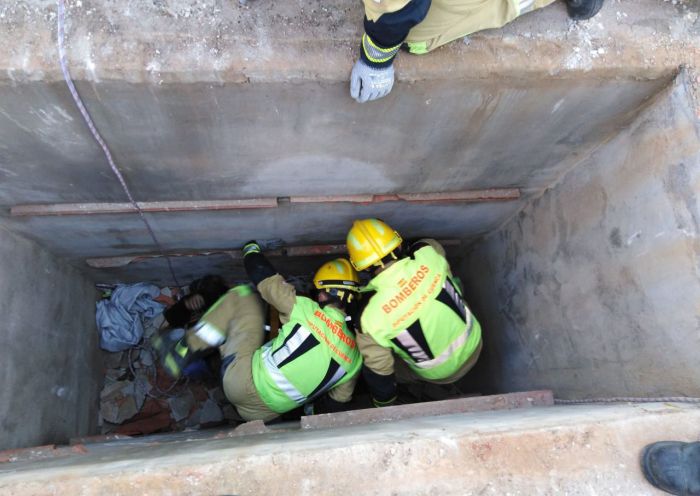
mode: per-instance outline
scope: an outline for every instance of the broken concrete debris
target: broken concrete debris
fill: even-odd
[[[115,434],[131,436],[188,429],[199,429],[202,425],[211,426],[227,423],[240,424],[241,419],[225,397],[216,374],[196,374],[182,380],[173,380],[160,368],[157,355],[150,345],[150,339],[162,328],[168,325],[163,311],[176,305],[191,293],[194,283],[184,288],[160,288],[145,284],[100,288],[103,292],[103,306],[98,305],[98,322],[101,307],[103,317],[113,324],[120,322],[129,328],[129,334],[137,327],[141,329],[139,339],[133,344],[117,351],[103,351],[104,386],[100,396],[100,410],[99,423],[103,434]],[[206,309],[198,308],[196,312],[188,313],[188,319]],[[204,360],[201,367],[211,368]],[[134,338],[128,336],[122,343]],[[115,329],[114,324],[108,332]],[[209,300],[216,298],[210,295]]]
[[[219,405],[211,399],[207,399],[202,406],[200,410],[200,416],[199,420],[200,424],[204,425],[209,424],[217,424],[224,420],[223,412]]]
[[[171,415],[176,422],[186,419],[190,414],[195,404],[195,398],[191,391],[187,390],[180,395],[168,399],[168,404],[170,405]]]
[[[137,389],[134,382],[128,381],[113,381],[107,377],[105,386],[100,396],[101,405],[100,410],[100,415],[102,419],[110,423],[120,424],[137,414],[141,407],[146,396]]]

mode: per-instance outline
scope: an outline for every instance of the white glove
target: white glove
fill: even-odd
[[[378,99],[387,95],[391,91],[394,81],[394,70],[392,65],[384,68],[374,68],[367,65],[359,58],[353,68],[351,74],[350,94],[356,101],[361,103]]]

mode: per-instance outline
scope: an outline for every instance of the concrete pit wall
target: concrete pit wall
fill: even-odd
[[[521,198],[505,201],[409,204],[397,202],[364,205],[355,203],[281,204],[273,209],[166,211],[148,214],[165,249],[180,252],[235,249],[250,239],[277,240],[286,246],[342,242],[354,218],[369,216],[383,217],[408,237],[429,235],[473,239],[497,228],[578,161],[630,123],[647,101],[669,83],[670,77],[649,80],[613,80],[543,81],[535,85],[512,79],[487,82],[469,81],[419,83],[401,88],[394,97],[370,106],[360,106],[345,96],[346,84],[280,83],[224,85],[166,84],[159,86],[114,82],[78,85],[136,198],[142,201],[185,201],[401,193],[421,193],[518,188]],[[125,201],[123,193],[62,84],[27,83],[0,87],[0,127],[13,145],[3,152],[6,181],[0,184],[0,205]],[[9,217],[13,229],[38,240],[54,252],[84,267],[86,258],[122,256],[154,252],[153,242],[136,214]],[[96,273],[103,282],[141,279],[118,269]],[[170,282],[166,264],[161,261],[147,277],[160,282]],[[177,259],[173,261],[182,279],[199,276]]]
[[[700,343],[700,279],[700,133],[685,77],[681,77],[636,122],[577,166],[560,183],[525,208],[503,228],[474,244],[461,266],[469,301],[483,323],[489,379],[496,392],[548,387],[561,398],[623,396],[700,395],[700,362],[696,359]]]
[[[474,239],[498,227],[603,142],[628,125],[645,102],[669,82],[682,64],[697,66],[700,60],[696,3],[623,0],[607,5],[592,22],[570,23],[562,1],[518,19],[503,29],[478,33],[422,57],[401,53],[396,62],[396,89],[386,98],[368,105],[357,104],[348,96],[349,74],[357,52],[362,29],[362,6],[350,0],[252,0],[247,6],[217,1],[131,2],[128,7],[97,0],[67,1],[66,34],[67,62],[79,90],[139,201],[192,201],[309,195],[435,192],[514,187],[521,189],[521,200],[458,205],[303,205],[257,211],[153,213],[153,223],[167,251],[234,249],[252,237],[292,244],[342,241],[352,217],[375,214],[383,216],[409,237],[429,234]],[[56,9],[50,1],[32,0],[2,6],[0,19],[0,86],[0,211],[28,203],[122,202],[126,199],[81,119],[61,78],[56,49]],[[121,215],[9,218],[12,227],[83,268],[86,258],[153,253],[154,246],[136,215]],[[138,267],[92,273],[104,281],[139,280]],[[174,261],[183,279],[200,275],[204,265]],[[170,282],[165,262],[147,266],[151,279]]]
[[[101,385],[101,367],[94,311],[96,293],[92,282],[62,259],[57,258],[35,243],[11,233],[0,225],[0,300],[3,310],[3,317],[0,326],[0,450],[53,443],[66,443],[70,437],[96,433],[98,396]]]
[[[517,201],[452,205],[357,204],[301,205],[242,212],[164,212],[150,215],[166,250],[234,249],[253,237],[293,244],[341,242],[353,217],[381,214],[407,237],[427,235],[476,239],[511,222],[476,246],[461,270],[493,355],[493,383],[501,390],[555,386],[559,395],[696,391],[690,354],[697,346],[697,224],[694,107],[678,85],[652,113],[639,111],[672,80],[680,65],[699,66],[698,4],[626,0],[607,2],[599,17],[586,23],[570,23],[561,2],[523,17],[502,30],[479,33],[421,58],[399,54],[396,86],[390,97],[369,105],[358,105],[348,97],[348,79],[362,30],[360,5],[349,0],[252,0],[247,8],[232,2],[83,2],[68,2],[67,59],[77,86],[139,201],[236,199],[241,197],[438,191],[483,188],[518,187],[523,195]],[[61,79],[55,43],[56,13],[53,2],[29,0],[0,6],[0,88],[0,212],[6,225],[48,249],[53,255],[14,235],[3,235],[3,292],[14,304],[5,348],[2,418],[14,446],[47,442],[91,429],[90,391],[97,376],[93,360],[95,345],[91,283],[54,256],[85,269],[85,258],[130,255],[154,251],[145,229],[134,214],[12,218],[9,208],[27,203],[120,202],[125,199],[78,114]],[[152,279],[171,283],[164,262],[91,272],[103,281]],[[201,275],[213,266],[205,261],[179,271],[184,281]],[[50,395],[63,373],[70,387],[67,401]],[[575,167],[563,183],[513,218],[521,209]],[[40,305],[16,297],[33,293]],[[49,283],[62,286],[44,294]]]

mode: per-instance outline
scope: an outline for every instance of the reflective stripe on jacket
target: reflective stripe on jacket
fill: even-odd
[[[476,350],[481,340],[481,327],[468,308],[451,277],[447,261],[431,246],[425,246],[414,253],[413,257],[399,260],[371,280],[365,291],[375,291],[361,317],[361,325],[363,332],[368,334],[380,345],[391,349],[409,365],[418,375],[428,379],[444,379],[457,372]]]
[[[252,365],[253,381],[260,396],[267,406],[275,412],[283,413],[302,405],[350,379],[360,371],[361,359],[353,334],[346,325],[344,313],[332,306],[321,307],[311,299],[298,296],[289,318],[291,319],[280,329],[278,337],[267,343],[254,353]]]

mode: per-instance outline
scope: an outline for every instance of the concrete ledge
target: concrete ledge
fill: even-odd
[[[161,84],[175,82],[243,83],[312,80],[323,82],[347,80],[359,43],[363,13],[359,2],[348,0],[291,0],[283,2],[251,0],[245,8],[232,1],[131,2],[126,8],[122,3],[93,0],[68,1],[66,32],[69,61],[74,78],[96,82],[105,79]],[[561,2],[516,20],[504,29],[478,33],[422,57],[400,54],[397,62],[399,79],[406,80],[544,76],[567,77],[585,72],[608,77],[654,77],[674,71],[680,65],[698,66],[700,55],[697,3],[692,1],[620,0],[607,2],[600,15],[588,22],[571,23]],[[30,0],[21,3],[9,2],[0,8],[0,42],[5,49],[0,52],[0,78],[15,80],[60,80],[55,40],[56,2]]]
[[[645,444],[662,439],[696,440],[700,431],[700,409],[683,405],[647,404],[643,405],[552,407],[444,416],[330,430],[274,433],[228,439],[185,442],[158,446],[126,446],[95,456],[12,464],[11,471],[0,469],[0,492],[17,495],[42,494],[281,494],[339,494],[351,491],[360,494],[517,494],[536,495],[553,494],[646,495],[652,492],[638,468],[638,455]]]
[[[501,395],[482,396],[393,406],[387,407],[356,410],[327,414],[323,414],[301,417],[301,429],[341,428],[350,426],[422,417],[497,410],[503,410],[541,406],[549,406],[554,404],[552,391],[544,390],[513,393]]]

